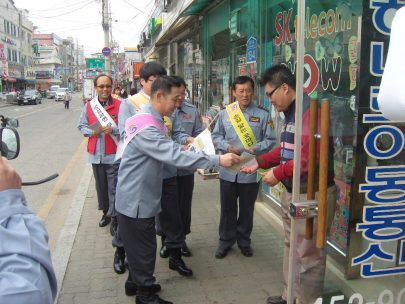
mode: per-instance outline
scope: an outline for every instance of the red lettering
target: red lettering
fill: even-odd
[[[280,20],[282,19],[282,14],[281,12],[277,14],[276,19],[276,30],[278,34],[278,35],[275,40],[275,44],[278,45],[280,45],[282,43],[282,39],[283,35],[282,28],[280,24]]]
[[[289,24],[291,16],[292,10],[291,8],[288,12],[288,16],[286,12],[284,12],[283,29],[283,42],[284,44],[287,37],[288,42],[292,42],[291,34],[289,28]]]

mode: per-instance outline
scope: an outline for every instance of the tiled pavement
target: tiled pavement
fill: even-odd
[[[227,257],[221,260],[215,259],[214,255],[218,245],[219,210],[219,180],[209,175],[205,181],[201,176],[196,174],[192,214],[192,232],[187,238],[187,243],[192,253],[192,257],[184,258],[186,265],[190,267],[195,274],[191,277],[183,277],[168,268],[168,259],[157,258],[155,274],[158,283],[162,285],[162,291],[158,294],[164,299],[179,304],[185,303],[246,304],[264,304],[268,296],[281,294],[282,288],[282,267],[283,237],[265,220],[257,213],[255,213],[252,241],[254,256],[250,258],[244,257],[240,252],[236,245],[228,253]],[[135,297],[126,297],[124,290],[124,284],[127,277],[127,273],[118,276],[114,271],[112,265],[115,251],[111,244],[112,237],[109,233],[109,227],[99,228],[98,224],[101,214],[97,209],[97,198],[94,186],[94,180],[91,180],[78,229],[64,279],[60,288],[60,293],[57,303],[61,304],[124,303],[135,303]],[[160,238],[157,245],[160,249]]]

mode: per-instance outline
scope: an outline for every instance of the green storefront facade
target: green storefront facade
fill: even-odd
[[[333,143],[333,156],[332,163],[339,195],[332,209],[333,219],[327,225],[327,245],[328,261],[323,300],[316,303],[405,303],[405,215],[403,177],[405,170],[404,135],[405,125],[384,119],[376,102],[389,44],[390,26],[396,11],[405,4],[401,1],[321,0],[306,1],[304,44],[304,91],[313,98],[329,98],[331,105],[331,117],[330,130]],[[256,83],[262,71],[274,64],[284,64],[296,73],[297,54],[297,1],[228,0],[224,1],[204,1],[205,7],[199,7],[194,21],[198,30],[188,38],[194,49],[198,48],[201,54],[200,74],[197,85],[191,84],[200,91],[199,107],[202,114],[214,105],[222,107],[233,101],[229,90],[233,79],[241,74],[252,77]],[[282,186],[272,187],[262,186],[258,200],[262,209],[267,208],[277,219]],[[256,87],[256,103],[268,107],[276,128],[280,128],[283,116],[275,112],[266,98],[262,88]],[[179,51],[178,60],[181,64],[179,75],[188,67]],[[196,72],[195,59],[192,66]]]

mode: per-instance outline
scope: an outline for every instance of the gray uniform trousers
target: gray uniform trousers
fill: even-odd
[[[157,244],[156,240],[155,217],[147,218],[130,218],[118,212],[117,217],[121,235],[123,241],[130,272],[133,280],[137,286],[152,286],[156,280],[153,274],[155,270]]]
[[[183,226],[181,217],[180,212],[181,212],[179,202],[178,192],[178,188],[176,177],[170,177],[172,178],[163,179],[162,190],[161,205],[162,211],[158,214],[157,219],[157,234],[166,236],[165,242],[166,248],[181,248],[185,246],[185,235],[183,231]]]
[[[193,174],[181,176],[177,176],[178,194],[180,210],[181,218],[183,226],[184,235],[188,235],[191,231],[191,216],[192,200],[194,185],[194,172]]]
[[[99,207],[98,210],[103,210],[108,217],[115,217],[117,213],[115,209],[115,197],[116,191],[117,179],[119,164],[92,164],[94,176],[96,183],[96,187]]]
[[[220,180],[220,192],[221,210],[219,230],[219,247],[226,249],[231,248],[236,242],[241,247],[250,246],[251,242],[250,237],[253,226],[254,204],[257,197],[259,187],[259,183],[245,183],[231,182],[221,179]],[[239,217],[238,214],[238,197],[239,199]]]

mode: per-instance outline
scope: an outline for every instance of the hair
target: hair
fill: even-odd
[[[134,95],[138,93],[138,90],[135,88],[131,88],[130,91],[130,95]]]
[[[240,76],[236,78],[235,79],[232,84],[232,90],[235,91],[236,89],[236,85],[244,84],[250,81],[251,83],[252,89],[254,89],[254,83],[253,79],[247,76]]]
[[[180,82],[181,85],[185,85],[184,86],[186,89],[186,84],[184,79],[182,77],[174,75],[175,76],[170,76],[175,79],[179,82]]]
[[[181,87],[181,83],[176,79],[173,77],[164,75],[159,77],[158,77],[153,83],[151,87],[151,94],[152,98],[158,91],[162,93],[164,95],[170,94],[172,89],[172,87],[176,87],[180,88]]]
[[[115,86],[112,92],[113,92],[114,94],[117,89],[120,90],[121,93],[121,87],[119,86]]]
[[[146,81],[152,76],[158,77],[159,76],[167,75],[167,71],[166,70],[160,63],[154,62],[149,62],[144,64],[143,64],[139,71],[139,77],[140,79],[144,79]]]
[[[126,91],[124,90],[120,95],[120,97],[126,99],[124,98],[128,98],[128,95]]]
[[[294,75],[292,74],[291,70],[284,65],[274,65],[263,72],[260,77],[259,83],[262,87],[271,82],[272,86],[278,86],[284,83],[286,83],[291,89],[295,91],[296,87],[296,79]]]
[[[97,82],[99,78],[104,77],[108,77],[110,79],[111,85],[113,84],[113,80],[110,76],[103,74],[99,75],[98,75],[95,77],[93,83],[94,81],[94,85],[95,87],[97,86]]]

